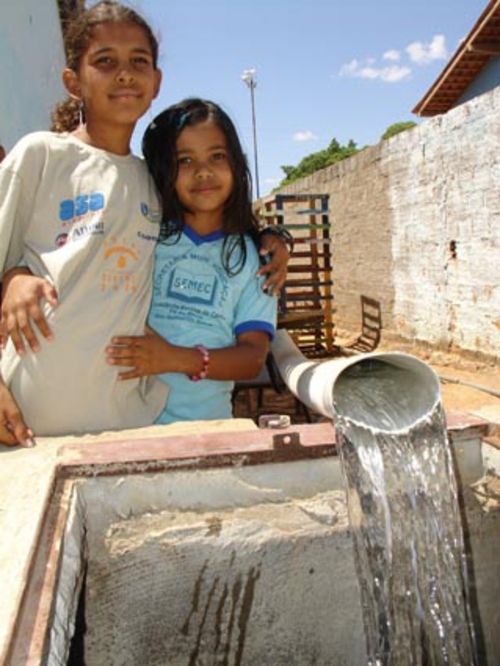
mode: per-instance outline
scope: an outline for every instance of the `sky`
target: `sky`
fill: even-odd
[[[352,138],[360,147],[377,143],[387,127],[396,122],[409,120],[422,121],[410,112],[432,84],[486,6],[486,0],[128,0],[149,21],[160,40],[160,66],[163,71],[162,89],[149,114],[140,121],[133,140],[134,150],[140,154],[140,140],[147,123],[168,105],[190,96],[204,97],[221,104],[235,122],[254,176],[254,155],[250,90],[241,79],[244,69],[256,69],[255,101],[260,195],[267,194],[284,176],[280,165],[294,165],[307,155],[326,147],[334,137],[343,145]]]

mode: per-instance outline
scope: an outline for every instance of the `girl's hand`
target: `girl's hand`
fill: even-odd
[[[27,447],[34,447],[33,433],[26,425],[20,410],[11,393],[4,383],[0,379],[0,443],[9,446],[21,445]]]
[[[118,376],[119,380],[133,379],[144,376],[163,373],[170,370],[169,359],[175,348],[163,338],[149,328],[145,336],[117,336],[112,339],[112,344],[106,348],[107,360],[110,365],[127,366],[132,369],[122,372]]]
[[[58,303],[56,290],[46,279],[33,276],[28,268],[15,268],[6,272],[3,278],[0,331],[3,347],[10,335],[17,353],[21,355],[26,352],[25,340],[34,353],[41,348],[33,328],[33,322],[43,337],[49,340],[53,339],[53,334],[46,321],[40,306],[42,299],[46,300],[55,308]]]
[[[263,290],[267,291],[270,295],[277,295],[284,285],[287,275],[287,265],[290,258],[290,254],[286,242],[278,235],[265,233],[261,235],[261,248],[258,253],[262,256],[270,257],[268,262],[258,270],[258,275],[268,276],[263,285]]]

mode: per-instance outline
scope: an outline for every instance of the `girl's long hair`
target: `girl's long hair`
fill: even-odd
[[[197,98],[188,98],[168,108],[155,118],[145,132],[142,143],[143,153],[161,198],[162,206],[162,218],[160,232],[160,241],[174,243],[178,241],[184,226],[184,216],[185,210],[178,197],[175,188],[178,171],[176,141],[183,129],[210,120],[224,133],[227,144],[229,162],[233,177],[233,188],[231,194],[224,207],[222,230],[225,236],[222,251],[222,261],[224,268],[229,275],[234,275],[240,272],[246,261],[246,246],[243,234],[248,234],[258,246],[258,223],[251,208],[251,178],[246,158],[242,149],[237,132],[232,121],[224,110],[213,102]]]
[[[77,73],[80,66],[81,60],[91,41],[95,27],[105,23],[127,23],[136,25],[143,30],[150,44],[155,70],[158,62],[158,42],[151,28],[142,16],[132,9],[112,0],[102,0],[86,10],[78,9],[74,15],[65,20],[64,31],[64,37],[66,56],[66,66]],[[71,132],[79,126],[83,110],[80,101],[69,97],[64,101],[57,104],[52,113],[52,132]]]

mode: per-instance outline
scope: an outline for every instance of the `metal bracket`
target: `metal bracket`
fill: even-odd
[[[300,432],[290,432],[288,433],[278,433],[273,436],[273,449],[280,449],[303,448],[300,440]]]
[[[258,423],[258,427],[261,428],[279,429],[288,427],[291,425],[291,421],[290,416],[282,414],[264,414],[259,416]]]

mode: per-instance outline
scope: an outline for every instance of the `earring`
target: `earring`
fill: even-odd
[[[85,125],[85,123],[84,104],[82,100],[80,100],[79,107],[79,125],[80,127],[84,125]]]

